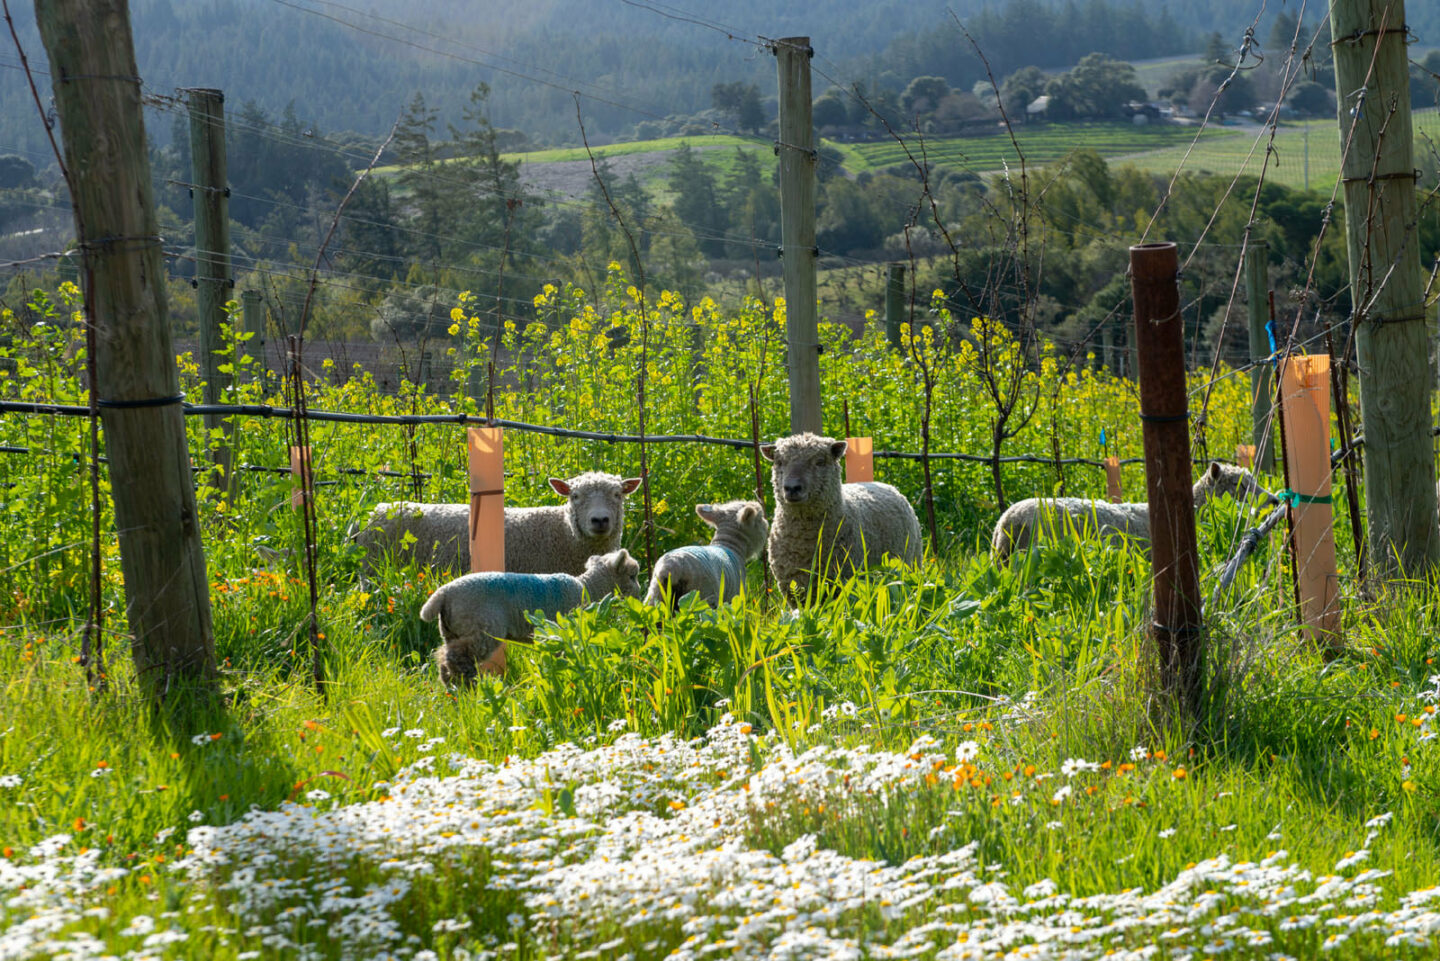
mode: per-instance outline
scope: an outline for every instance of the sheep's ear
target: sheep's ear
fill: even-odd
[[[562,496],[568,497],[571,492],[571,487],[565,480],[551,477],[548,481],[549,484],[554,491]]]
[[[747,524],[753,521],[756,516],[760,514],[760,509],[756,504],[750,503],[741,508],[738,517],[739,521],[743,524]]]
[[[639,567],[638,562],[631,556],[627,550],[621,548],[616,554],[613,570],[620,575],[633,575],[638,573]]]
[[[765,460],[773,463],[775,451],[775,444],[761,444],[758,451]]]
[[[715,526],[717,512],[713,505],[707,504],[695,504],[695,513],[704,521],[712,526]]]
[[[1222,471],[1222,465],[1217,461],[1212,461],[1209,470],[1209,475],[1212,480],[1217,480],[1220,478]]]
[[[836,461],[845,456],[848,449],[848,442],[842,440],[832,442],[829,446],[829,450],[831,458]]]
[[[628,495],[634,492],[642,484],[642,478],[627,478],[622,481],[622,488],[623,494]]]

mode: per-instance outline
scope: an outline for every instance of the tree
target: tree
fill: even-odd
[[[1299,31],[1300,23],[1299,18],[1292,13],[1283,9],[1278,12],[1268,38],[1268,52],[1272,55],[1283,55],[1291,49],[1293,43],[1297,48],[1302,50],[1307,37]]]
[[[513,271],[533,250],[531,239],[538,229],[539,215],[537,202],[526,193],[519,174],[519,162],[504,160],[500,154],[500,134],[490,122],[488,107],[490,89],[483,81],[474,88],[463,114],[464,128],[449,127],[458,157],[444,168],[447,180],[456,184],[447,191],[456,210],[443,253],[448,262],[462,261],[484,268],[466,279],[466,285],[478,296],[474,310],[500,316],[506,274]]]
[[[1321,84],[1308,80],[1297,83],[1284,101],[1299,115],[1316,117],[1334,114],[1333,93]]]
[[[1412,62],[1409,69],[1412,108],[1418,109],[1440,106],[1440,50],[1430,50],[1419,63]]]
[[[766,121],[759,88],[756,84],[736,81],[728,83],[717,83],[711,88],[712,107],[732,117],[735,126],[739,129],[757,132]]]
[[[849,116],[845,94],[837,87],[831,87],[812,103],[812,121],[817,129],[842,126],[849,122]]]
[[[1204,54],[1205,60],[1211,64],[1227,62],[1231,54],[1221,34],[1217,31],[1211,33],[1207,36]]]
[[[1139,83],[1133,66],[1100,53],[1092,53],[1083,58],[1071,71],[1050,81],[1045,91],[1052,97],[1048,113],[1059,119],[1096,119],[1121,117],[1125,103],[1146,100],[1146,91]]]
[[[435,286],[398,289],[387,296],[379,308],[378,314],[371,324],[371,335],[378,343],[423,343],[445,334],[451,322],[449,315],[452,304],[444,300]]]
[[[675,196],[672,205],[674,215],[694,232],[701,249],[709,256],[716,257],[723,254],[723,235],[728,225],[728,219],[719,201],[714,173],[686,142],[670,158],[667,182]]]
[[[410,235],[409,249],[412,256],[431,261],[439,260],[442,253],[442,242],[450,224],[454,205],[446,196],[438,180],[439,164],[431,139],[437,120],[437,112],[427,106],[423,94],[417,91],[405,110],[397,127],[393,142],[397,160],[401,168],[396,180],[402,191],[409,194],[408,226],[415,229]]]
[[[29,161],[22,157],[13,154],[0,156],[0,189],[20,189],[35,186],[35,168]]]
[[[900,103],[908,118],[934,112],[942,101],[951,93],[950,85],[944,78],[936,76],[921,76],[913,79],[901,94]]]
[[[1025,121],[1027,106],[1044,93],[1050,78],[1037,66],[1026,66],[1014,72],[1003,81],[1000,88],[1000,99],[1006,114],[1012,123]]]

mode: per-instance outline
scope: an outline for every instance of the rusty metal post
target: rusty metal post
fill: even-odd
[[[1130,258],[1135,316],[1136,352],[1154,578],[1154,613],[1152,633],[1159,654],[1162,687],[1177,699],[1192,719],[1197,718],[1202,688],[1203,623],[1198,576],[1198,560],[1189,445],[1187,392],[1182,321],[1179,305],[1177,248],[1173,242],[1131,246]]]

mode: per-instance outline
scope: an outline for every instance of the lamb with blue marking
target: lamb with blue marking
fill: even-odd
[[[478,672],[497,673],[503,671],[503,640],[530,641],[534,629],[527,615],[538,610],[548,619],[577,608],[588,601],[596,601],[612,593],[638,598],[641,593],[637,577],[639,564],[623,549],[588,558],[584,572],[578,577],[567,574],[520,574],[508,572],[483,572],[464,575],[438,587],[422,606],[419,617],[426,622],[437,621],[444,644],[435,653],[443,683],[471,684]]]
[[[712,607],[730,601],[743,589],[747,563],[760,555],[765,546],[769,531],[762,504],[756,501],[737,500],[719,504],[697,504],[695,510],[698,516],[715,531],[708,546],[688,546],[667,552],[656,563],[645,600],[646,605],[660,605],[668,599],[673,607],[685,595],[694,591]]]

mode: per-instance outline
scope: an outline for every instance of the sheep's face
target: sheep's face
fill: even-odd
[[[568,499],[568,510],[571,526],[580,536],[595,539],[606,539],[623,529],[624,498],[638,487],[641,482],[639,478],[622,479],[614,474],[588,472],[567,480],[550,478],[551,488]]]
[[[762,504],[756,501],[737,500],[719,504],[697,504],[695,509],[698,516],[707,524],[716,530],[728,532],[737,539],[747,560],[757,557],[767,541],[769,529]]]
[[[761,454],[772,463],[772,483],[777,503],[800,505],[817,500],[840,483],[839,460],[846,454],[847,442],[805,433],[778,440],[775,444],[761,446]]]
[[[624,549],[601,555],[594,555],[587,559],[587,572],[604,567],[608,576],[613,580],[615,593],[625,596],[638,598],[643,595],[638,579],[639,563]]]

